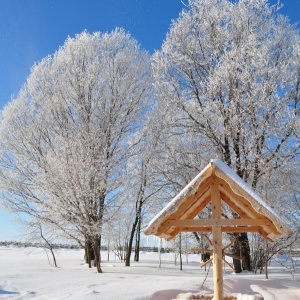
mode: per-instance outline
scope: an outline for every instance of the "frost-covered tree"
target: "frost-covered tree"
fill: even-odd
[[[270,6],[266,0],[189,0],[188,6],[172,24],[161,51],[156,52],[153,58],[153,68],[156,92],[158,99],[157,105],[163,113],[160,131],[167,149],[173,149],[173,145],[183,140],[185,136],[192,136],[198,147],[192,150],[191,156],[201,155],[206,161],[215,156],[224,161],[255,189],[260,191],[263,186],[264,178],[280,168],[287,168],[299,154],[300,52],[300,40],[298,31],[287,18],[277,13],[280,5]],[[247,246],[241,248],[244,261],[244,268],[250,269],[249,249],[247,235],[242,233],[237,240]],[[166,158],[176,163],[175,157],[170,150]],[[235,259],[235,268],[241,272],[240,264]],[[197,159],[191,159],[189,164],[192,171],[192,164]]]
[[[141,230],[144,219],[144,214],[148,212],[148,205],[154,205],[156,201],[155,200],[161,189],[161,187],[155,183],[157,170],[155,170],[155,149],[157,145],[157,139],[149,133],[149,127],[146,121],[143,132],[135,137],[139,152],[129,160],[125,171],[128,173],[127,180],[127,189],[124,193],[124,196],[129,200],[126,207],[131,220],[126,252],[125,263],[126,266],[130,266],[131,253],[134,245],[135,247],[134,261],[139,261],[140,238]]]
[[[75,238],[81,243],[86,245],[86,255],[93,249],[97,270],[101,273],[100,260],[101,230],[103,225],[120,207],[118,195],[122,190],[124,175],[123,168],[127,160],[133,153],[134,146],[129,140],[138,129],[144,116],[149,95],[150,75],[150,62],[148,54],[142,51],[136,41],[121,28],[109,33],[97,33],[91,34],[84,32],[73,38],[68,38],[63,46],[53,55],[47,57],[33,67],[27,80],[18,97],[6,106],[2,113],[0,129],[1,150],[0,157],[0,179],[2,196],[6,201],[7,207],[16,212],[24,212],[40,220],[54,224],[66,235]]]

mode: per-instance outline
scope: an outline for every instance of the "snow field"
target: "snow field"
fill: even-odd
[[[112,300],[116,299],[129,300],[161,300],[176,299],[177,294],[182,294],[184,299],[188,299],[188,293],[213,293],[212,267],[203,288],[200,288],[206,275],[205,271],[199,267],[200,255],[191,253],[188,257],[189,262],[187,265],[185,255],[183,255],[183,270],[179,271],[179,262],[176,267],[173,260],[175,255],[169,253],[162,254],[162,267],[158,268],[158,253],[141,253],[141,262],[131,262],[131,267],[125,267],[123,263],[116,259],[114,254],[110,253],[110,261],[106,262],[108,252],[102,252],[102,264],[103,274],[97,274],[96,268],[90,269],[84,263],[84,251],[63,249],[56,252],[56,256],[59,268],[50,267],[45,251],[41,249],[0,247],[0,299],[83,299]],[[258,293],[262,295],[265,300],[300,300],[300,263],[293,263],[283,260],[291,270],[273,261],[269,269],[269,280],[265,279],[264,274],[254,274],[250,272],[244,272],[240,274],[235,274],[229,269],[225,268],[224,281],[224,293],[231,293],[252,294]],[[289,273],[293,272],[294,277]]]

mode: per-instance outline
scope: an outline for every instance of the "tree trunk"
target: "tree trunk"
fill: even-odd
[[[201,241],[199,236],[197,232],[192,232],[192,233],[194,236],[199,245],[200,247],[201,245]]]
[[[146,184],[146,180],[145,177],[141,184],[137,200],[136,205],[136,214],[134,222],[133,222],[130,236],[126,254],[125,262],[125,266],[130,266],[130,260],[134,235],[136,231],[137,225],[140,222],[141,218],[141,214],[143,202],[144,192],[144,187]]]
[[[40,232],[41,238],[45,241],[48,246],[48,247],[51,252],[53,259],[53,261],[56,268],[57,266],[55,255],[53,251],[53,247],[51,243],[47,240],[45,236],[43,234],[42,227],[40,224]]]
[[[248,238],[247,233],[240,233],[242,234],[238,234],[233,246],[234,252],[235,255],[241,257],[241,260],[233,258],[233,263],[236,273],[240,273],[243,271],[241,270],[246,270],[251,271],[251,266],[250,251],[249,242]],[[241,262],[242,259],[242,264]]]
[[[266,241],[266,247],[265,262],[265,276],[267,280],[268,278],[268,261],[270,252],[269,247],[267,240]]]
[[[139,217],[139,218],[136,231],[136,237],[135,252],[134,261],[139,261],[140,245],[140,239],[141,223],[141,217]]]
[[[111,261],[110,260],[110,236],[111,232],[109,227],[107,242],[107,262]]]
[[[131,231],[129,239],[128,246],[126,250],[125,265],[126,266],[130,266],[130,259],[131,255],[132,247],[134,236],[136,229],[136,228],[138,221],[138,216],[137,213],[134,221],[135,222],[133,222]]]
[[[95,237],[94,240],[93,246],[95,258],[95,264],[97,268],[97,272],[100,273],[102,273],[101,265],[101,261],[100,246],[100,237],[98,236],[99,237]]]
[[[85,263],[88,264],[89,262],[89,256],[88,252],[87,248],[88,250],[87,246],[87,242],[86,241],[85,246],[84,250],[85,248],[85,253],[84,257],[85,259]]]
[[[180,263],[180,270],[182,270],[182,246],[181,231],[179,234],[179,249]]]
[[[95,256],[92,242],[88,240],[87,240],[85,244],[85,260],[86,262],[89,266],[90,269],[92,267],[91,263],[95,258]]]
[[[247,270],[250,271],[252,270],[251,265],[251,259],[249,242],[247,233],[243,233],[241,236],[241,244],[242,242],[241,250],[242,262],[242,266],[243,270]]]
[[[50,249],[53,259],[55,267],[57,267],[56,259],[53,251],[53,248],[50,248]]]

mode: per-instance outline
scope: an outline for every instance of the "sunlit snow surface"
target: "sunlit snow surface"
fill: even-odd
[[[141,253],[141,262],[132,262],[132,267],[125,267],[124,264],[115,259],[115,255],[111,253],[109,262],[107,262],[107,252],[102,252],[103,265],[103,274],[96,273],[96,269],[89,269],[84,263],[82,250],[59,250],[56,255],[59,268],[50,267],[44,250],[28,248],[18,248],[0,247],[0,299],[90,299],[111,300],[115,299],[130,300],[162,300],[175,299],[178,294],[193,293],[213,293],[212,267],[203,288],[199,290],[206,275],[205,271],[199,268],[200,255],[191,253],[188,257],[189,264],[183,254],[183,271],[179,271],[179,262],[174,266],[174,255],[170,253],[162,254],[162,266],[158,269],[158,253]],[[264,275],[255,274],[248,272],[240,274],[233,274],[229,269],[225,269],[224,282],[225,293],[239,293],[250,294],[259,293],[267,300],[300,300],[300,260],[292,261],[283,256],[276,256],[284,266],[273,261],[269,269],[269,277],[267,281]],[[289,272],[293,273],[294,279]]]

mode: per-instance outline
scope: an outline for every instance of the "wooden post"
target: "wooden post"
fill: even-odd
[[[213,261],[214,265],[213,269],[214,283],[214,300],[224,300],[223,285],[222,252],[222,231],[221,226],[217,225],[218,226],[212,226],[212,233],[213,255]],[[221,219],[222,215],[221,214],[221,203],[220,192],[217,183],[212,183],[211,188],[211,192],[212,214],[212,219]]]

